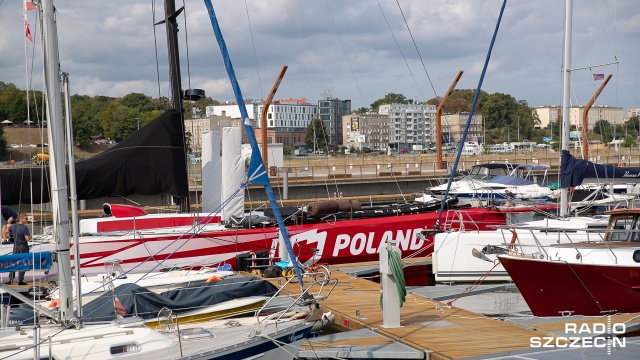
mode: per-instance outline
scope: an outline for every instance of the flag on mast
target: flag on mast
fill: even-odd
[[[25,35],[29,41],[33,43],[33,39],[30,30],[30,26],[27,20],[26,16],[22,17],[24,18],[25,31]]]
[[[33,10],[37,8],[36,4],[35,4],[30,0],[26,0],[26,10]]]
[[[600,80],[604,80],[604,74],[592,74],[594,82],[595,81]]]

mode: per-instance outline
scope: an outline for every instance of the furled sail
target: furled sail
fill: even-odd
[[[566,188],[581,185],[585,179],[597,179],[601,181],[612,182],[640,182],[640,168],[634,167],[622,167],[611,165],[599,164],[586,160],[576,159],[566,150],[562,150],[561,167],[561,187]]]

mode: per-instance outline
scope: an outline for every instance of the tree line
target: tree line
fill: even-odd
[[[167,97],[155,98],[139,93],[130,93],[121,98],[104,96],[71,95],[71,111],[73,122],[73,133],[76,145],[83,149],[87,149],[95,137],[113,140],[119,142],[170,108],[170,101]],[[36,124],[40,124],[47,119],[44,111],[42,111],[44,97],[42,92],[35,90],[29,91],[29,103],[27,107],[27,92],[18,88],[13,84],[0,82],[0,121],[9,120],[16,124],[20,124],[27,120],[28,109],[31,115],[31,120]],[[193,108],[199,108],[203,109],[208,105],[214,105],[219,103],[209,97],[195,102],[185,101],[183,105],[186,114],[190,114]],[[0,126],[0,154],[6,155],[6,139],[4,135],[4,130]]]

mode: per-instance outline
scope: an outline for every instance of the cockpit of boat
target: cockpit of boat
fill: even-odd
[[[474,165],[469,172],[468,177],[473,179],[480,180],[489,180],[494,178],[498,176],[505,176],[510,174],[513,169],[516,165],[510,164],[499,163],[497,164],[488,164]]]

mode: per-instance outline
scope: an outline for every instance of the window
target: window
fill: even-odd
[[[629,234],[634,235],[636,234],[628,231],[634,229],[634,220],[633,216],[629,215],[623,216],[618,216],[610,220],[610,225],[605,240],[608,241],[628,241]]]
[[[140,352],[141,348],[140,344],[136,343],[130,343],[126,344],[111,346],[110,349],[110,353],[113,355],[122,355],[131,353]]]

